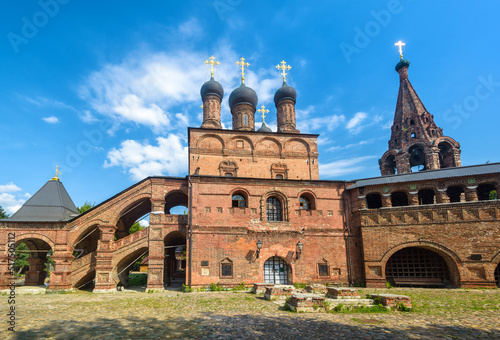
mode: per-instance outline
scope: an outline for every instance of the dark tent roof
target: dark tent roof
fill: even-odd
[[[63,185],[59,180],[49,180],[44,186],[25,203],[9,220],[12,221],[32,221],[49,222],[61,221],[78,214],[78,211],[69,195]]]

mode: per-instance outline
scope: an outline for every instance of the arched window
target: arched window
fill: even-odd
[[[276,177],[276,179],[283,179],[283,175],[281,174],[277,174]]]
[[[247,125],[248,124],[247,115],[244,115],[244,125]]]
[[[421,189],[423,190],[419,190],[418,195],[419,204],[421,205],[430,204],[434,204],[434,200],[435,194],[433,190],[429,189]]]
[[[303,210],[310,210],[312,209],[312,205],[311,200],[307,197],[303,195],[301,195],[299,201],[300,199],[300,209]]]
[[[367,208],[370,209],[377,209],[382,207],[382,204],[381,195],[377,193],[372,193],[367,195],[366,196]]]
[[[478,201],[479,200],[493,200],[497,198],[497,193],[494,186],[491,184],[479,184],[477,188]]]
[[[246,208],[246,201],[245,197],[239,194],[236,194],[232,196],[232,207]]]
[[[461,202],[461,197],[464,193],[464,191],[462,187],[458,186],[450,186],[446,191],[451,203]]]
[[[393,207],[402,206],[407,206],[408,204],[408,197],[406,193],[404,192],[398,191],[400,192],[395,192],[391,194],[391,202]]]
[[[272,196],[267,199],[266,204],[266,208],[267,220],[270,221],[283,221],[282,208],[281,202],[280,201],[277,197]]]

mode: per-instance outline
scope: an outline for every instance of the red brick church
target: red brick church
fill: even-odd
[[[232,129],[221,129],[221,103],[224,97],[224,89],[213,77],[202,86],[203,120],[201,127],[188,129],[189,157],[189,174],[185,177],[148,177],[80,215],[58,176],[48,182],[9,219],[0,221],[0,288],[7,289],[11,280],[9,247],[24,242],[30,250],[29,267],[24,285],[42,285],[46,277],[44,268],[49,250],[54,263],[48,290],[78,289],[93,283],[95,292],[110,292],[127,285],[131,264],[144,255],[148,256],[147,289],[161,290],[181,275],[186,285],[201,286],[217,283],[227,286],[262,282],[285,284],[316,282],[385,287],[388,281],[394,286],[456,287],[499,287],[500,268],[500,204],[496,197],[500,184],[500,163],[461,167],[459,142],[443,135],[408,80],[409,62],[403,59],[395,66],[401,80],[389,148],[379,161],[382,176],[352,181],[319,180],[317,135],[300,133],[296,128],[295,105],[297,93],[285,80],[274,96],[278,124],[276,132],[263,124],[256,130],[255,118],[258,102],[257,93],[243,83],[228,96],[232,117]],[[149,213],[149,227],[131,235],[128,230],[140,218]],[[172,214],[170,209],[184,205],[187,213],[182,215]]]

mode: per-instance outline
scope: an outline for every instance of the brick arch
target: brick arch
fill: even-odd
[[[267,221],[266,214],[267,209],[266,206],[266,202],[269,197],[273,196],[278,197],[282,205],[282,222],[287,222],[289,219],[289,213],[290,201],[288,197],[282,192],[278,190],[273,190],[265,193],[261,198],[261,216],[264,221]]]
[[[385,278],[386,265],[388,261],[396,252],[405,248],[413,247],[424,248],[434,252],[441,256],[445,261],[447,265],[450,272],[450,278],[454,285],[457,286],[459,285],[461,276],[459,263],[461,262],[460,258],[452,251],[448,248],[437,243],[432,242],[428,241],[410,241],[395,246],[390,249],[384,254],[380,260],[382,267],[382,272]]]
[[[414,139],[410,141],[410,142],[403,146],[403,153],[407,153],[410,148],[414,146],[421,146],[425,149],[431,148],[432,147],[429,141],[424,139]]]
[[[82,237],[90,231],[95,228],[99,225],[106,224],[101,220],[93,220],[92,222],[88,223],[86,223],[86,226],[80,228],[75,231],[68,239],[68,245],[69,245],[74,248],[78,243]]]
[[[244,140],[249,143],[250,147],[250,149],[252,152],[255,148],[253,141],[249,138],[245,136],[239,135],[240,136],[235,136],[230,139],[227,143],[227,148],[228,148],[234,144],[235,144],[236,140],[239,139]],[[235,147],[231,149],[236,149],[236,147]]]
[[[123,269],[131,263],[129,262],[135,262],[136,259],[147,250],[149,251],[148,243],[146,238],[146,242],[142,242],[127,251],[122,252],[113,258],[113,268],[111,274],[116,285],[118,285],[123,281],[119,278],[124,276],[124,274],[128,275],[132,267],[127,268],[123,273],[121,273]]]
[[[300,138],[291,138],[290,140],[286,141],[284,146],[284,150],[288,152],[293,152],[292,150],[288,150],[289,146],[293,143],[296,142],[301,144],[306,148],[306,152],[310,153],[310,145],[304,140]]]
[[[16,242],[15,240],[16,245],[23,242],[23,240],[34,239],[41,240],[47,243],[50,247],[53,252],[55,249],[55,242],[50,238],[40,233],[32,232],[28,232],[30,233],[20,234],[16,233]],[[8,253],[8,242],[5,247],[5,253]]]
[[[311,190],[307,189],[304,189],[299,192],[297,196],[298,200],[299,208],[300,206],[300,198],[303,196],[307,197],[310,201],[311,206],[311,210],[317,210],[317,197],[315,193]]]
[[[201,136],[197,143],[197,148],[200,148],[204,140],[208,138],[213,138],[217,140],[221,143],[221,149],[225,149],[225,142],[219,135],[213,134],[205,134]],[[219,149],[218,147],[217,149]]]
[[[250,194],[249,191],[245,188],[241,187],[237,187],[232,189],[229,191],[229,196],[232,197],[237,191],[242,192],[246,194],[248,199],[249,196],[250,198]]]
[[[151,200],[151,194],[149,193],[144,193],[136,195],[130,196],[131,197],[123,202],[119,202],[121,203],[113,209],[113,212],[111,218],[110,217],[111,224],[116,225],[120,219],[123,215],[124,212],[127,212],[127,210],[133,207],[141,201],[145,199],[147,199]]]
[[[265,137],[261,139],[256,143],[255,147],[256,151],[264,142],[269,141],[274,143],[277,145],[279,153],[281,153],[283,149],[283,147],[281,143],[276,139],[271,137]]]
[[[441,142],[445,142],[450,144],[453,148],[459,149],[460,148],[460,144],[450,137],[444,136],[438,138],[433,141],[432,146],[433,146],[437,147]]]
[[[500,249],[491,259],[491,261],[494,265],[494,267],[497,267],[495,266],[500,265]]]

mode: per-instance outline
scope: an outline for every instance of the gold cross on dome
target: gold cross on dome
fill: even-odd
[[[403,58],[402,50],[402,46],[406,46],[404,45],[406,44],[401,41],[397,41],[399,42],[395,43],[396,46],[399,46],[400,59],[402,60]]]
[[[59,180],[58,174],[59,175],[61,175],[61,171],[58,169],[58,165],[56,165],[56,171],[55,176],[51,179],[54,180],[60,181]]]
[[[214,65],[216,66],[220,65],[220,63],[219,61],[215,61],[215,59],[212,55],[209,59],[211,60],[209,61],[207,60],[206,59],[204,63],[207,65],[210,65],[211,77],[215,76],[214,75]]]
[[[244,73],[245,67],[245,66],[248,67],[250,65],[247,61],[245,64],[245,60],[243,57],[239,60],[241,60],[241,62],[239,61],[235,63],[240,66],[241,66],[241,73],[242,79],[241,77],[242,84],[244,83],[244,79],[245,71]]]
[[[286,62],[283,60],[282,59],[281,65],[277,65],[276,67],[278,70],[282,70],[283,82],[286,82],[286,74],[287,76],[286,70],[290,70],[292,67],[290,65],[286,65]]]
[[[265,121],[266,113],[267,113],[271,112],[267,109],[266,109],[264,105],[263,106],[262,104],[261,109],[256,110],[260,113],[261,113],[261,116],[264,124]]]

